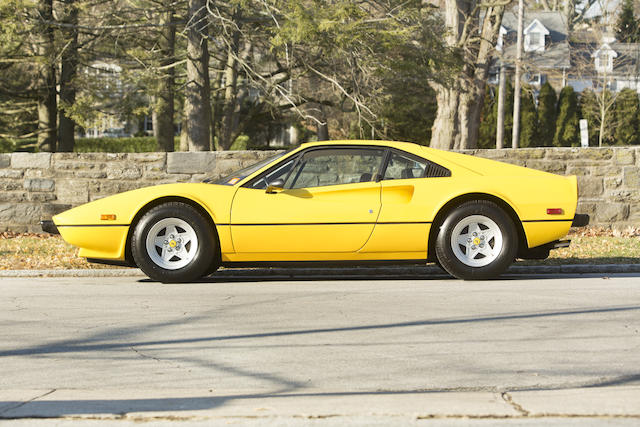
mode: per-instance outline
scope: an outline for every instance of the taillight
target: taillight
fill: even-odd
[[[548,215],[560,215],[564,214],[564,212],[562,208],[548,208],[546,212],[547,212]]]

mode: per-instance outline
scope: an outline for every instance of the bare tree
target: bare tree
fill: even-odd
[[[52,25],[53,19],[53,0],[39,0],[37,12],[40,21],[36,31],[36,47],[40,60],[38,74],[38,146],[41,151],[56,151],[57,132],[57,122],[56,118],[57,110],[54,32]]]
[[[448,85],[435,82],[432,85],[436,93],[438,108],[432,131],[431,146],[442,149],[476,148],[477,144],[481,109],[488,75],[490,62],[498,36],[501,22],[505,7],[511,0],[483,3],[479,1],[445,0],[445,22],[448,32],[445,38],[447,45],[461,53],[463,60],[463,68],[454,78],[453,83]]]
[[[61,53],[60,96],[59,127],[58,133],[59,139],[57,151],[64,152],[69,152],[73,151],[75,143],[75,123],[64,107],[71,107],[75,103],[76,97],[76,89],[73,81],[77,73],[79,63],[78,42],[78,17],[79,11],[75,0],[67,0],[63,3],[62,18],[59,20],[66,25],[60,30],[66,43]]]
[[[187,80],[185,90],[184,114],[186,119],[187,130],[186,134],[190,151],[205,151],[210,150],[210,98],[209,61],[208,48],[206,0],[189,0],[189,7],[187,27]]]

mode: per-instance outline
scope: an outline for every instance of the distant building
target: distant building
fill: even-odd
[[[525,78],[528,84],[538,88],[547,80],[558,90],[566,84],[566,75],[571,65],[571,59],[567,24],[562,13],[558,12],[531,12],[527,11],[524,16],[523,47],[523,62]],[[503,62],[508,69],[513,69],[515,62],[517,50],[517,15],[511,12],[506,12],[503,17],[496,47],[499,53],[490,71],[490,83],[497,84],[500,66]]]
[[[602,43],[572,43],[572,69],[568,84],[579,92],[586,89],[599,90],[603,88],[616,92],[626,88],[630,88],[640,93],[640,43],[621,43],[610,37],[605,37]]]

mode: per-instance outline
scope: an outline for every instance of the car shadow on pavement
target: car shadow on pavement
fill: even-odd
[[[228,269],[191,283],[218,283],[251,282],[307,281],[379,281],[402,280],[439,281],[444,280],[463,283],[460,279],[453,277],[442,270],[432,271],[436,268],[425,271],[391,272],[387,271],[379,272],[372,270],[359,270],[346,272],[342,269],[338,270],[325,269],[321,270],[281,269],[276,270],[266,268],[248,270],[244,269],[234,270]],[[565,279],[578,278],[601,278],[606,279],[612,277],[640,277],[640,272],[622,273],[581,273],[577,272],[525,273],[515,273],[507,272],[496,279],[477,281],[479,283],[491,283],[497,281],[546,280],[561,278]],[[158,283],[147,278],[139,279],[139,283]]]

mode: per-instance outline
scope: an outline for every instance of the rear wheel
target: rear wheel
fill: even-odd
[[[455,277],[466,280],[480,280],[493,278],[501,275],[514,260],[518,246],[517,232],[511,218],[499,207],[493,202],[482,200],[465,202],[453,210],[441,225],[436,244],[436,255],[442,267]]]
[[[195,280],[203,276],[209,272],[216,258],[217,248],[217,241],[209,223],[197,210],[188,204],[177,202],[170,202],[158,206],[152,209],[143,216],[138,223],[133,234],[131,244],[132,254],[137,265],[152,279],[164,282],[185,282]]]

